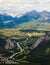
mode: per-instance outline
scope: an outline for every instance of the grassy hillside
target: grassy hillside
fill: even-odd
[[[41,21],[39,20],[34,21],[36,20],[25,23],[22,23],[18,25],[19,28],[26,29],[30,29],[43,30],[50,30],[50,23],[45,22],[41,23],[43,22],[39,22]]]
[[[34,36],[44,36],[46,34],[43,32],[33,32],[35,31],[24,33],[26,32],[19,31],[22,29],[18,28],[14,28],[10,29],[0,29],[0,35],[4,35],[9,37],[13,36],[11,37],[16,37],[14,36],[19,37],[24,37],[31,36],[29,37]]]

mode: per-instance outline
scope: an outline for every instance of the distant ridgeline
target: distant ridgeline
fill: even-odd
[[[50,25],[50,12],[46,11],[38,12],[34,10],[30,12],[28,12],[22,16],[18,18],[17,16],[15,17],[13,17],[9,15],[4,13],[5,14],[0,14],[0,28],[15,28],[13,27],[21,28],[19,27],[24,28],[22,27],[30,28],[28,27],[33,28],[34,25],[34,27],[37,26],[43,26],[47,25],[50,26],[49,23]]]

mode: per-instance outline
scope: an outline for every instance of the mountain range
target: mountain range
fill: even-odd
[[[39,22],[42,23],[46,22],[49,23],[50,23],[50,12],[46,11],[39,12],[35,10],[34,10],[30,12],[28,12],[20,17],[15,16],[15,17],[12,16],[5,13],[3,14],[0,13],[0,28],[9,28],[20,27],[22,23],[23,26],[23,22],[25,26],[25,23],[29,25],[32,25],[31,24],[31,22],[34,24],[35,22],[38,23],[37,25],[39,26]],[[33,23],[33,22],[34,22],[34,23]],[[30,24],[29,24],[29,23],[30,23]]]

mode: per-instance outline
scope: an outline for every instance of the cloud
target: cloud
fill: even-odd
[[[3,0],[0,0],[0,4],[2,1]]]
[[[49,8],[50,4],[50,0],[0,0],[0,12],[7,13],[12,15],[15,16],[15,15],[20,16],[25,13],[32,10],[43,11],[41,10],[46,10],[50,11],[50,6]]]

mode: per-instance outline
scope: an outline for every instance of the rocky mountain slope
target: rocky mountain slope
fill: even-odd
[[[8,37],[1,35],[0,36],[0,49],[4,49],[2,50],[6,49],[4,50],[8,49],[12,49],[16,47],[16,46]]]
[[[32,49],[29,54],[28,56],[28,60],[32,62],[36,62],[41,64],[41,65],[45,64],[44,65],[48,64],[49,65],[50,63],[49,59],[50,61],[50,31],[49,33],[44,36],[45,37],[38,38],[38,40],[32,45],[30,49]],[[31,59],[32,59],[32,60],[31,61]]]

